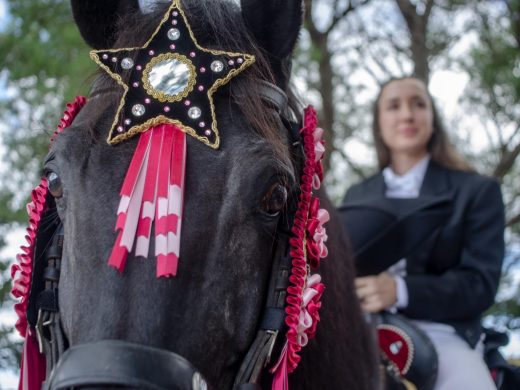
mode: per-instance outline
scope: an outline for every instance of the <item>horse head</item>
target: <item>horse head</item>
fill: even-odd
[[[108,340],[116,340],[103,356],[103,349],[90,349],[89,363],[95,365],[98,357],[109,378],[111,364],[140,352],[123,348],[118,355],[119,341],[173,352],[180,365],[169,366],[170,376],[182,371],[179,367],[195,367],[216,389],[227,389],[239,384],[245,375],[257,378],[265,361],[258,367],[258,354],[270,354],[277,334],[257,334],[266,302],[276,300],[283,306],[286,285],[278,286],[277,271],[288,279],[288,268],[277,268],[289,252],[288,235],[302,186],[301,180],[305,155],[293,122],[301,121],[298,105],[289,88],[291,57],[302,23],[302,0],[241,0],[241,6],[233,2],[182,0],[182,11],[199,46],[217,52],[244,53],[255,58],[255,62],[213,93],[211,101],[219,131],[218,144],[200,136],[187,136],[180,251],[174,277],[156,277],[156,258],[152,240],[148,256],[137,256],[130,250],[124,269],[117,270],[107,265],[116,241],[121,188],[140,143],[138,135],[118,143],[111,143],[114,118],[120,114],[124,79],[119,83],[103,72],[96,77],[88,100],[69,126],[55,137],[44,167],[59,219],[63,225],[63,244],[59,286],[59,326],[61,350]],[[337,263],[327,271],[332,288],[328,299],[334,308],[324,315],[325,331],[319,344],[328,350],[330,373],[315,364],[325,356],[317,343],[309,347],[303,373],[296,379],[301,388],[318,384],[335,388],[352,385],[359,389],[369,389],[375,381],[373,345],[365,329],[352,287],[353,270],[339,223],[333,217],[330,241],[337,246]],[[153,12],[142,14],[137,1],[72,1],[73,16],[85,41],[95,50],[134,48],[146,46],[170,4],[159,4]],[[143,349],[138,365],[163,375],[155,364],[158,355]],[[193,388],[205,388],[198,375],[194,381]],[[284,294],[274,297],[270,289],[273,285]],[[172,361],[170,353],[156,365]],[[104,69],[101,54],[93,56]],[[72,364],[82,369],[80,359]],[[348,321],[347,332],[340,324]],[[171,40],[179,30],[173,27]],[[272,312],[266,322],[274,322]],[[133,387],[147,387],[136,382]],[[274,350],[281,351],[279,342]],[[369,357],[359,360],[362,353]]]
[[[55,138],[51,152],[53,157],[44,168],[59,177],[64,195],[56,199],[58,214],[64,225],[64,242],[59,301],[64,332],[70,345],[108,339],[123,340],[174,351],[194,364],[218,388],[230,388],[242,358],[253,339],[265,297],[277,235],[286,201],[297,192],[297,174],[288,146],[288,132],[279,119],[276,109],[265,104],[258,92],[258,81],[277,82],[284,91],[287,86],[287,62],[297,39],[302,17],[301,1],[276,2],[242,1],[242,10],[231,3],[184,1],[185,12],[200,46],[254,54],[257,62],[215,96],[215,110],[221,134],[219,150],[211,149],[191,137],[187,137],[184,215],[178,275],[173,278],[156,278],[153,250],[149,259],[129,257],[124,272],[120,273],[105,264],[114,244],[114,229],[121,185],[137,143],[135,139],[113,146],[104,143],[122,88],[104,75],[99,76],[92,96],[68,129]],[[165,8],[143,16],[134,2],[96,2],[72,1],[73,12],[83,37],[93,48],[130,47],[142,45],[156,26]]]

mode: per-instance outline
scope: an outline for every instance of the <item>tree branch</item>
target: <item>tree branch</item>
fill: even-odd
[[[514,164],[517,158],[520,154],[520,142],[510,151],[506,151],[500,158],[500,160],[495,169],[493,173],[493,176],[501,179],[507,174]]]
[[[362,6],[366,4],[371,0],[362,0],[356,5],[355,6],[351,0],[348,5],[342,12],[338,13],[335,14],[330,25],[329,26],[324,33],[328,34],[336,27],[338,23],[342,20],[351,12],[352,12],[361,6]]]
[[[339,153],[344,160],[350,167],[354,173],[360,177],[362,179],[366,179],[367,175],[360,166],[352,161],[352,160],[343,149],[335,148],[332,150],[335,151]]]
[[[520,48],[520,7],[517,2],[516,4],[516,8],[512,1],[507,1],[505,2],[510,12],[510,18],[512,26],[513,34],[519,48]]]
[[[520,213],[507,220],[506,222],[506,226],[509,227],[510,227],[520,222]]]
[[[396,0],[396,2],[410,30],[413,31],[413,27],[415,23],[416,19],[416,10],[413,4],[408,0]]]
[[[424,20],[427,21],[428,21],[432,10],[434,5],[435,5],[435,1],[433,0],[427,0],[425,7],[425,11],[423,15]]]
[[[311,0],[305,0],[304,4],[305,10],[304,17],[304,21],[306,29],[308,30],[312,41],[316,41],[316,40],[320,39],[323,34],[322,32],[321,32],[317,29],[313,19],[313,6],[312,8],[313,1]]]

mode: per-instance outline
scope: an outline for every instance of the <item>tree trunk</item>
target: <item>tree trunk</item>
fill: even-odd
[[[428,20],[434,1],[432,0],[428,0],[425,6],[426,8],[423,14],[418,14],[416,8],[410,0],[396,0],[397,5],[407,25],[411,41],[410,48],[414,65],[414,72],[415,76],[421,79],[427,84],[429,80],[429,62],[430,54],[428,49],[426,36]]]
[[[327,172],[330,165],[330,153],[334,148],[334,128],[335,118],[333,84],[333,72],[331,64],[331,54],[328,48],[326,36],[322,36],[317,44],[320,54],[319,66],[320,82],[320,94],[322,101],[322,107],[320,115],[320,125],[324,130],[324,140],[329,151],[326,155],[323,162],[324,171]]]
[[[319,112],[320,127],[324,128],[324,140],[329,151],[325,156],[323,162],[324,173],[326,173],[330,166],[330,161],[331,151],[334,150],[334,130],[333,130],[335,118],[334,102],[334,93],[333,80],[334,74],[331,63],[333,54],[329,51],[328,44],[329,35],[332,30],[333,26],[323,32],[319,31],[315,26],[312,14],[312,0],[305,0],[305,26],[309,32],[313,48],[318,54],[319,77],[318,88],[322,103],[321,109]]]

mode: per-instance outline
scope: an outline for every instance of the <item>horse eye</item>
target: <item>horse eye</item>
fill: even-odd
[[[277,183],[271,186],[271,187],[262,200],[261,205],[261,209],[266,213],[272,216],[278,215],[285,205],[288,197],[287,190],[282,184]]]
[[[62,185],[61,180],[57,173],[56,173],[52,171],[47,174],[46,180],[47,179],[49,191],[54,198],[61,198],[63,195],[63,189]]]

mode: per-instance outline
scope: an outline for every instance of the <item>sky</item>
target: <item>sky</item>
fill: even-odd
[[[4,30],[5,27],[8,20],[7,4],[5,0],[0,0],[0,31]]]

